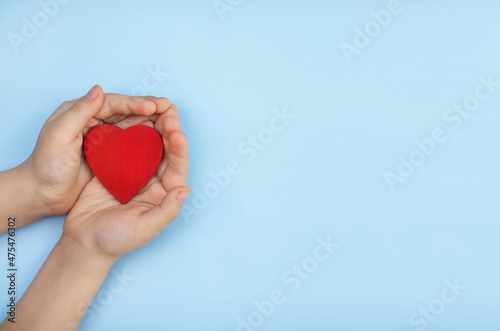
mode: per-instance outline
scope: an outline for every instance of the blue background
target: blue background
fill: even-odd
[[[234,1],[221,20],[211,1],[69,1],[16,51],[9,39],[9,33],[21,34],[24,21],[42,10],[37,1],[0,2],[0,169],[4,170],[20,164],[30,155],[43,122],[64,101],[81,96],[96,82],[107,92],[129,94],[141,86],[150,68],[170,73],[147,93],[170,98],[180,108],[181,122],[190,144],[190,187],[200,193],[213,181],[209,173],[223,170],[228,162],[235,159],[243,170],[202,207],[193,194],[185,204],[197,210],[196,215],[185,214],[147,246],[120,259],[104,283],[80,330],[237,330],[238,318],[247,319],[257,310],[253,302],[267,300],[274,289],[282,290],[287,299],[252,329],[259,330],[420,330],[410,322],[410,316],[433,303],[441,310],[427,326],[428,330],[499,330],[500,270],[498,263],[500,223],[500,186],[498,144],[500,137],[500,90],[493,92],[457,129],[443,119],[446,110],[473,94],[481,76],[500,81],[500,38],[499,1],[401,1],[402,11],[348,63],[339,46],[344,42],[352,44],[357,29],[374,20],[369,12],[385,9],[390,1]],[[61,234],[64,217],[52,217],[18,230],[19,289],[24,292]],[[435,128],[443,129],[447,138],[393,191],[383,176],[388,170],[396,174],[401,160],[417,149],[414,140],[428,139]],[[330,237],[341,246],[294,290],[281,279],[284,273],[313,255],[318,239]],[[268,127],[276,109],[285,109],[296,117],[249,162],[238,146]],[[467,286],[454,301],[439,308],[439,299],[448,279]],[[123,273],[130,279],[118,291],[115,274]],[[7,303],[6,280],[0,282],[0,301]],[[1,236],[0,251],[6,250],[6,235]]]

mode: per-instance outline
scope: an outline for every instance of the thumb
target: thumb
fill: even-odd
[[[86,127],[88,123],[98,112],[101,108],[104,100],[102,88],[97,84],[90,89],[86,95],[82,97],[70,108],[60,116],[60,123],[67,133],[73,136],[78,135]]]
[[[184,202],[190,194],[190,188],[183,186],[179,186],[170,190],[167,195],[163,199],[161,204],[151,209],[144,215],[144,219],[141,225],[145,227],[146,233],[150,233],[152,237],[156,236],[159,233],[175,220],[179,216]]]

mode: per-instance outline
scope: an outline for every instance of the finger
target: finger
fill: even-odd
[[[166,116],[179,118],[179,114],[178,107],[176,105],[172,104],[166,111],[167,115]]]
[[[103,104],[104,98],[102,90],[99,85],[96,85],[90,89],[88,93],[77,101],[67,110],[59,116],[60,117],[55,120],[60,122],[60,126],[67,137],[75,137],[82,132],[84,128],[88,125],[90,120],[99,112]]]
[[[157,113],[162,113],[166,111],[171,105],[171,103],[169,99],[163,97],[159,98],[152,96],[145,96],[144,98],[148,100],[153,101],[156,105],[157,109]]]
[[[168,140],[169,144],[169,152],[167,158],[167,167],[161,178],[162,178],[162,183],[167,191],[178,186],[183,186],[187,184],[189,163],[188,152],[188,143],[184,134],[179,131],[171,133]]]
[[[150,127],[154,128],[154,123],[157,119],[159,115],[155,114],[156,115],[146,116],[129,116],[122,120],[118,122],[112,124],[117,126],[121,128],[122,129],[126,129],[132,126],[138,125],[142,125],[141,124],[150,126]],[[142,124],[146,122],[149,124],[147,124]],[[105,121],[108,123],[110,122]]]
[[[137,125],[146,125],[154,128],[155,123],[159,115],[160,114],[156,114],[149,116],[134,116],[136,115],[128,116],[124,116],[119,118],[117,117],[112,120],[97,120],[93,119],[88,123],[93,123],[92,127],[93,126],[104,124],[111,124],[119,127],[124,130],[130,127]],[[86,135],[90,131],[91,127],[83,129],[83,134]]]
[[[159,166],[157,170],[157,174],[162,177],[167,167],[167,161],[169,153],[169,138],[170,134],[176,131],[181,131],[181,126],[178,118],[170,116],[166,116],[168,113],[163,113],[157,120],[155,125],[155,129],[159,132],[162,137],[164,147],[164,151],[162,159]]]
[[[152,113],[160,114],[165,112],[171,105],[169,100],[165,98],[158,98],[150,96],[143,97],[135,96],[131,96],[109,93],[104,95],[104,100],[103,107],[96,115],[96,119],[92,119],[92,126],[99,125],[98,121],[105,119],[107,123],[110,122],[114,123],[121,120],[126,116],[131,114],[142,115]],[[46,123],[52,122],[65,112],[81,99],[76,99],[63,102],[47,120]]]
[[[103,105],[95,117],[103,120],[115,115],[136,115],[147,116],[152,115],[157,112],[157,106],[155,102],[143,97],[122,95],[118,94],[106,94],[105,96]]]
[[[143,97],[132,97],[124,95],[112,94],[104,94],[104,103],[102,108],[95,116],[95,118],[90,119],[87,128],[89,129],[94,126],[102,124],[114,124],[122,121],[130,117],[140,116],[156,121],[159,115],[156,111],[156,106],[154,102],[147,100]]]
[[[138,125],[143,125],[148,126],[152,128],[154,128],[154,122],[150,120],[146,120],[142,122]]]
[[[166,116],[163,121],[161,134],[166,140],[170,134],[176,131],[181,131],[181,126],[180,122],[178,118],[173,116]]]
[[[55,120],[56,119],[74,105],[79,99],[73,99],[75,100],[66,101],[61,104],[47,120],[46,123],[47,124]]]
[[[160,204],[146,212],[142,217],[140,221],[140,226],[144,227],[145,231],[150,234],[151,237],[154,237],[170,224],[179,216],[184,202],[190,194],[190,188],[183,186],[179,186],[169,191],[167,195],[163,199]]]
[[[158,117],[158,119],[155,124],[155,129],[162,135],[164,134],[163,129],[164,125],[164,121],[169,117],[171,121],[173,119],[171,118],[179,119],[179,114],[177,106],[173,105],[171,105],[167,110]],[[180,125],[180,121],[178,124],[178,128],[176,129],[180,130],[181,129]],[[170,125],[172,124],[171,122]]]

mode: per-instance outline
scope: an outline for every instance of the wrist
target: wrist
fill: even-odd
[[[17,167],[8,171],[12,171],[12,182],[14,187],[13,192],[19,197],[19,201],[23,201],[23,210],[30,215],[27,216],[34,221],[46,217],[54,215],[51,208],[40,197],[38,193],[39,191],[39,184],[36,178],[35,172],[33,172],[29,159]]]
[[[16,218],[16,226],[21,227],[29,224],[41,218],[52,215],[50,210],[42,200],[37,197],[37,185],[34,173],[30,172],[26,164],[23,164],[17,167],[0,173],[0,219]],[[0,232],[5,232],[6,223],[1,222]]]
[[[95,269],[103,271],[107,273],[112,266],[118,259],[117,258],[94,252],[86,249],[70,237],[63,233],[60,239],[56,245],[57,249],[54,249],[62,254],[62,261],[68,261],[75,265],[86,265]]]

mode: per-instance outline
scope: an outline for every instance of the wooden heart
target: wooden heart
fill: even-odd
[[[94,174],[108,191],[121,203],[125,204],[145,186],[154,174],[163,156],[163,143],[160,134],[153,128],[143,125],[132,126],[124,130],[116,126],[104,124],[96,126],[89,130],[84,141],[84,150],[87,161]]]

